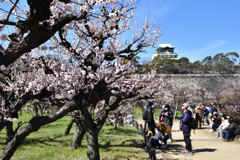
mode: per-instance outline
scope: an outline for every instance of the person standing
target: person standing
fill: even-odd
[[[196,128],[201,128],[202,120],[202,116],[201,111],[202,113],[201,108],[200,106],[197,106],[197,108],[195,112],[196,112]]]
[[[202,112],[201,110],[202,114],[202,122],[204,126],[204,119],[209,126],[209,124],[208,118],[209,112],[207,108],[206,108],[204,104],[202,104]]]
[[[183,117],[177,117],[175,118],[179,118],[182,123],[182,125],[181,129],[183,132],[184,139],[186,146],[184,150],[185,153],[192,153],[192,146],[190,138],[191,126],[192,117],[192,113],[189,109],[188,111],[188,103],[184,103],[183,105],[182,103]]]
[[[162,108],[159,115],[159,123],[161,121],[162,113],[164,110],[165,105],[162,105]]]
[[[217,105],[214,101],[212,109],[212,113],[213,115],[219,112],[218,111]]]
[[[153,110],[152,105],[154,104],[150,103],[145,105],[146,107],[145,111],[146,113],[146,120],[144,126],[144,130],[146,130],[146,122],[148,125],[148,127],[153,128],[155,128],[156,124],[155,126],[155,123],[153,115]]]
[[[171,109],[170,111],[170,106],[167,104],[166,104],[162,113],[162,115],[165,119],[164,120],[164,124],[165,122],[168,126],[169,124],[170,129],[172,129],[173,121],[173,113]],[[172,135],[170,131],[168,134],[168,140],[166,141],[171,142],[172,142]]]

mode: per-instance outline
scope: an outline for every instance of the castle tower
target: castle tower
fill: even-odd
[[[152,59],[153,61],[154,57],[167,58],[175,59],[179,59],[177,52],[174,52],[174,50],[175,46],[172,46],[170,42],[168,43],[161,43],[160,41],[159,46],[157,50],[156,49],[157,53],[155,52],[153,52]]]

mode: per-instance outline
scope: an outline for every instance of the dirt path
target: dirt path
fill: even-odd
[[[183,135],[181,131],[179,129],[179,121],[174,121],[174,123],[172,131],[173,142],[172,143],[168,143],[168,146],[159,150],[157,155],[158,159],[163,160],[170,160],[168,159],[175,160],[220,160],[224,159],[239,160],[240,158],[240,143],[236,141],[232,142],[224,142],[215,138],[216,134],[216,133],[207,132],[208,130],[208,126],[205,126],[201,129],[196,129],[194,135],[192,131],[191,141],[192,139],[193,154],[185,154],[181,151],[183,150],[185,146],[185,142],[183,140]],[[143,121],[139,121],[140,124]]]

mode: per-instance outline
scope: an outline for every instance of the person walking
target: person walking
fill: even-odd
[[[170,106],[167,104],[166,104],[162,113],[162,115],[164,118],[164,124],[165,122],[168,126],[169,124],[170,129],[172,129],[173,121],[173,113],[171,109],[170,111]],[[168,134],[168,138],[167,142],[172,142],[172,135],[170,131]]]
[[[186,146],[184,150],[185,153],[192,153],[192,146],[190,138],[191,126],[192,117],[192,113],[189,109],[188,111],[188,103],[184,103],[183,105],[182,103],[183,117],[177,117],[175,118],[179,118],[182,123],[182,125],[181,130],[183,131],[183,135]]]
[[[206,108],[204,104],[202,104],[202,111],[201,109],[202,115],[202,123],[204,127],[204,125],[205,120],[208,125],[209,125],[208,117],[209,113],[208,109]]]

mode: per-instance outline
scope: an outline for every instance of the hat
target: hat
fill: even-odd
[[[167,104],[166,103],[165,108],[169,108],[168,109],[171,107]]]
[[[183,103],[182,106],[184,106],[188,108],[188,103]]]
[[[150,105],[148,106],[151,106],[155,103],[152,102],[147,103]]]
[[[217,105],[214,101],[213,105]]]
[[[147,104],[144,105],[147,107],[149,107],[149,105]]]
[[[201,109],[201,107],[199,106],[197,106],[197,109]]]

